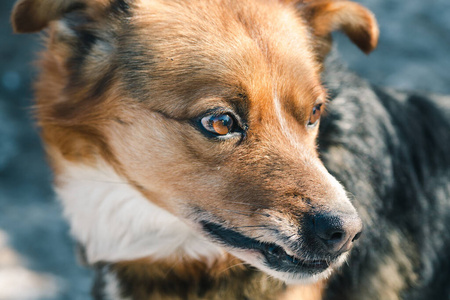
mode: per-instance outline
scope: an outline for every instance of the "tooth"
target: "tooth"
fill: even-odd
[[[290,256],[294,256],[294,253],[287,249],[283,250]]]

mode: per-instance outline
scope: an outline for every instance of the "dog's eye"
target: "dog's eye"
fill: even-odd
[[[210,132],[217,135],[223,136],[228,134],[232,132],[234,126],[234,122],[232,117],[230,115],[226,114],[222,114],[218,115],[210,115],[206,116],[201,119],[201,123],[204,128]]]
[[[321,112],[322,104],[318,104],[314,106],[310,114],[309,120],[307,126],[310,127],[314,127],[318,122],[320,118],[321,114]]]

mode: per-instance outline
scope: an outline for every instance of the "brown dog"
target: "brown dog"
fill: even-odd
[[[284,285],[309,284],[322,280],[343,262],[362,229],[361,222],[341,185],[330,175],[319,160],[315,144],[320,116],[325,107],[327,96],[320,79],[321,62],[329,51],[332,31],[341,29],[366,53],[376,46],[378,31],[373,15],[358,4],[349,1],[203,0],[182,1],[178,0],[20,0],[13,11],[12,21],[16,32],[34,32],[49,26],[47,46],[40,63],[42,71],[36,86],[38,120],[55,175],[55,185],[76,240],[84,247],[87,263],[98,267],[98,278],[94,293],[98,299],[270,299],[293,296],[297,291]],[[319,298],[324,282],[300,289],[304,298]]]

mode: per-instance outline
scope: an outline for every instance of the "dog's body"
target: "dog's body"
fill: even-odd
[[[330,280],[326,299],[450,299],[450,257],[448,253],[450,238],[448,227],[450,223],[450,118],[450,98],[416,93],[405,93],[373,87],[335,62],[330,62],[326,80],[333,96],[329,109],[329,115],[324,119],[320,129],[319,142],[322,159],[328,170],[341,181],[357,200],[354,204],[365,222],[364,237],[353,251],[348,263],[339,274]]]
[[[36,31],[50,25],[48,48],[41,61],[42,71],[37,87],[38,118],[55,175],[55,186],[74,236],[81,245],[86,263],[98,270],[93,296],[99,299],[396,299],[449,294],[441,278],[447,279],[449,267],[442,254],[450,239],[444,227],[448,224],[449,132],[448,115],[420,97],[412,98],[409,106],[399,93],[392,97],[379,91],[375,93],[358,79],[331,72],[330,78],[339,77],[342,81],[327,80],[331,93],[330,116],[324,120],[319,138],[319,146],[325,164],[356,198],[352,204],[342,186],[323,166],[316,148],[319,119],[327,98],[320,77],[323,60],[330,48],[330,32],[341,28],[364,52],[370,52],[376,45],[378,34],[375,19],[365,8],[349,1],[203,0],[190,1],[116,0],[74,1],[20,0],[13,13],[13,24],[18,32]],[[366,236],[342,271],[328,279],[333,270],[341,266],[361,232],[361,222],[353,205],[357,207],[366,227]],[[421,121],[415,109],[420,106],[421,111],[431,113],[429,123]]]

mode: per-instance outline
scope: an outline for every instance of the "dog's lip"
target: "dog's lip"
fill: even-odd
[[[327,260],[306,260],[287,254],[285,250],[281,247],[275,244],[271,243],[260,243],[262,244],[260,249],[258,249],[265,257],[268,266],[280,271],[287,272],[294,272],[292,273],[303,272],[316,273],[321,272],[325,270],[330,266]]]
[[[261,242],[253,238],[248,237],[240,233],[228,228],[226,228],[218,224],[206,221],[201,221],[202,228],[208,235],[217,241],[231,247],[241,250],[247,250],[261,253],[265,260],[265,265],[270,268],[280,272],[316,274],[324,271],[329,268],[330,265],[329,260],[323,259],[314,259],[310,260],[302,259],[293,255],[289,255],[282,247],[276,244]]]

